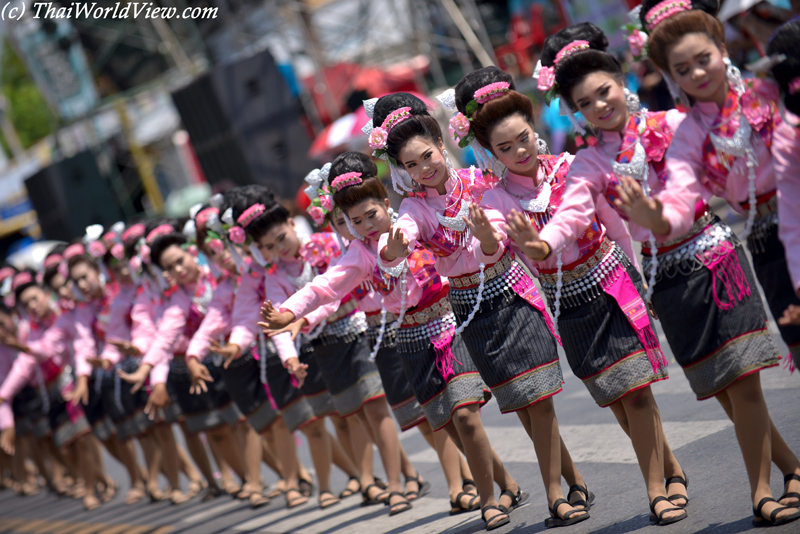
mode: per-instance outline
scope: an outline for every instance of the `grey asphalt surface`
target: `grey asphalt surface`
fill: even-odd
[[[663,419],[667,438],[690,479],[688,519],[662,528],[651,523],[643,479],[629,441],[620,430],[610,410],[598,408],[564,361],[565,390],[554,398],[562,435],[589,487],[597,495],[589,520],[558,531],[573,533],[620,534],[646,532],[725,534],[754,530],[747,477],[732,425],[715,399],[697,402],[661,335],[662,343],[670,363],[670,379],[653,386]],[[127,480],[120,466],[108,458],[104,463],[121,486],[116,499],[92,512],[85,512],[78,501],[55,497],[44,492],[32,497],[19,497],[8,490],[0,492],[0,532],[37,532],[57,534],[141,534],[245,532],[316,534],[472,533],[484,531],[479,511],[449,518],[447,488],[435,455],[415,429],[401,435],[403,445],[423,477],[433,483],[431,493],[414,503],[413,510],[390,518],[384,506],[361,508],[359,497],[352,497],[325,511],[318,510],[315,498],[297,509],[287,510],[281,497],[260,510],[252,510],[247,504],[225,496],[203,504],[196,498],[184,505],[174,506],[167,503],[144,503],[128,507],[123,504]],[[511,513],[511,524],[496,530],[499,534],[543,532],[547,515],[546,500],[533,448],[515,415],[501,415],[492,401],[481,412],[492,443],[514,477],[530,495],[526,504]],[[761,372],[764,391],[774,422],[788,444],[800,454],[800,374],[776,368]],[[768,530],[776,534],[800,533],[800,521]],[[782,475],[773,466],[772,487],[776,497],[783,492]],[[333,469],[333,488],[342,489],[347,480],[343,473]],[[740,219],[721,210],[737,231],[741,230]],[[306,467],[312,465],[306,446],[299,448]],[[263,469],[267,483],[275,483],[275,475]],[[773,331],[782,354],[788,351]],[[375,455],[376,472],[381,472],[378,454]]]

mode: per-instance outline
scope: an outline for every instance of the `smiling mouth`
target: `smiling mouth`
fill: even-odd
[[[422,177],[422,180],[425,181],[431,181],[436,175],[438,171],[434,170],[433,172],[428,175]]]
[[[529,156],[517,161],[517,164],[520,165],[524,165],[530,162],[531,158],[530,154]]]
[[[607,120],[613,115],[614,109],[612,108],[607,112],[599,117],[600,120]]]
[[[710,83],[710,80],[708,80],[702,83],[703,84],[698,85],[698,89],[702,89],[700,90],[707,88]]]

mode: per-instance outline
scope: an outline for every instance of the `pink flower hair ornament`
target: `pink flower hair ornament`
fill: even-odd
[[[244,211],[237,219],[237,223],[243,228],[245,228],[252,222],[256,219],[266,211],[266,208],[263,204],[257,203],[251,206]]]
[[[473,95],[474,100],[479,104],[483,104],[506,93],[510,90],[510,85],[506,82],[494,82],[483,87],[475,91]]]
[[[51,254],[45,259],[44,264],[44,269],[49,269],[57,266],[64,261],[63,256],[58,254]]]
[[[64,251],[63,256],[65,261],[68,261],[74,257],[76,257],[85,254],[85,248],[83,244],[79,243],[75,243],[68,246]]]
[[[128,244],[132,243],[138,240],[144,236],[145,230],[145,225],[142,223],[137,223],[132,225],[128,228],[122,233],[122,239],[123,243]]]
[[[540,66],[539,73],[537,81],[537,88],[541,91],[547,91],[554,87],[555,79],[555,71],[554,67]]]
[[[246,234],[243,228],[239,226],[232,226],[228,231],[228,237],[231,242],[236,244],[241,245],[245,244],[247,240]]]
[[[322,227],[325,223],[327,214],[325,210],[320,206],[311,205],[307,210],[307,212],[311,217],[317,226]]]
[[[406,106],[397,109],[388,114],[382,123],[380,127],[373,128],[369,135],[368,139],[369,147],[376,151],[385,151],[388,140],[388,136],[393,127],[412,117],[411,111],[411,107]]]
[[[16,274],[12,281],[12,291],[16,292],[18,288],[24,285],[36,282],[30,272],[24,271]]]
[[[557,67],[560,62],[578,52],[591,49],[588,41],[584,40],[576,40],[569,43],[560,50],[556,55],[553,61],[553,66]]]
[[[199,230],[205,228],[213,214],[219,215],[219,210],[214,207],[209,207],[199,212],[195,218],[196,225]]]
[[[99,239],[88,244],[88,252],[91,257],[95,259],[100,259],[106,254],[107,250],[106,246]]]
[[[800,76],[793,78],[790,82],[788,86],[788,93],[791,95],[795,95],[799,93],[800,93]]]
[[[692,5],[690,0],[664,0],[651,8],[645,15],[645,26],[650,33],[660,22],[678,13],[692,10]]]
[[[208,240],[207,245],[209,249],[213,252],[218,255],[223,253],[224,249],[224,244],[220,239],[216,238],[211,238],[213,239]]]
[[[165,223],[154,228],[147,236],[145,240],[147,245],[150,246],[154,243],[157,238],[170,234],[175,232],[175,229],[169,224]]]
[[[357,172],[350,172],[340,175],[333,179],[331,186],[337,193],[348,186],[356,185],[362,183],[362,179],[361,178],[362,174]]]
[[[111,256],[115,259],[120,261],[125,258],[125,254],[124,245],[121,243],[115,243],[111,248]]]
[[[0,283],[4,282],[7,279],[14,276],[17,271],[13,267],[7,266],[0,269]]]

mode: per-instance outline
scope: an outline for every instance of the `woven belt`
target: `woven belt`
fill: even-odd
[[[372,328],[375,327],[379,327],[381,323],[381,310],[376,312],[371,312],[366,314],[366,319],[368,327]],[[398,316],[390,312],[386,312],[386,324],[389,325],[397,320]]]
[[[70,365],[66,365],[62,370],[57,377],[50,381],[46,385],[46,389],[51,392],[56,391],[60,392],[66,388],[73,381],[72,376],[72,369]]]
[[[777,189],[758,196],[756,200],[756,217],[761,218],[778,212],[777,199]],[[749,211],[749,202],[741,202],[740,205],[744,211]]]
[[[484,276],[485,282],[503,274],[511,265],[514,256],[510,253],[506,253],[500,260],[484,269]],[[456,277],[449,277],[449,282],[452,287],[458,289],[464,289],[480,285],[480,272]]]
[[[715,215],[709,207],[699,218],[698,217],[685,235],[681,237],[661,243],[655,243],[659,254],[681,246],[701,233],[709,226],[715,222]],[[642,245],[642,255],[649,255],[651,252],[650,248]]]
[[[357,309],[357,304],[355,299],[351,299],[344,304],[340,306],[337,310],[326,319],[326,324],[331,324],[347,316],[353,312]]]
[[[595,267],[601,263],[608,253],[612,250],[614,245],[607,237],[603,241],[594,253],[584,261],[572,269],[562,271],[562,283],[564,284],[578,280],[584,277]],[[556,285],[558,280],[557,272],[546,272],[540,269],[540,279],[543,284]]]
[[[404,317],[402,327],[412,327],[424,325],[436,319],[444,317],[452,313],[452,308],[446,295],[444,297],[421,310],[413,313],[406,313]]]

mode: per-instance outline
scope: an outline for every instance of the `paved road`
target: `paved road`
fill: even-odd
[[[610,411],[596,407],[583,385],[565,368],[565,390],[556,397],[556,407],[564,440],[597,499],[589,520],[563,531],[576,534],[590,533],[615,534],[650,532],[721,534],[737,533],[752,529],[748,482],[732,426],[715,400],[696,402],[681,369],[671,361],[671,378],[654,386],[668,439],[690,478],[689,518],[672,526],[658,527],[650,523],[644,484],[631,445],[617,425]],[[416,503],[412,511],[390,518],[383,507],[360,508],[357,496],[325,511],[318,510],[313,501],[292,511],[284,509],[282,498],[257,511],[227,497],[203,504],[197,499],[179,507],[163,503],[126,506],[122,503],[125,487],[117,498],[94,512],[84,512],[78,502],[43,494],[22,499],[9,491],[0,492],[0,533],[34,532],[58,534],[147,534],[186,533],[197,534],[258,532],[263,533],[334,534],[467,533],[484,531],[478,512],[449,518],[446,486],[436,458],[416,430],[404,434],[401,441],[422,475],[434,484],[431,493]],[[501,415],[493,401],[483,409],[483,419],[493,444],[513,475],[531,495],[527,504],[513,512],[511,524],[496,531],[500,533],[545,531],[543,521],[547,515],[546,502],[533,448],[514,415]],[[800,454],[800,420],[797,415],[800,386],[800,376],[775,367],[762,373],[762,381],[773,420],[791,446]],[[800,522],[769,530],[777,534],[800,533]],[[782,493],[781,474],[773,468],[772,485],[775,496]],[[124,485],[125,478],[119,466],[107,459],[108,470]],[[343,488],[346,478],[334,469],[333,487]],[[301,448],[305,464],[311,466],[306,447]],[[274,482],[273,474],[265,472],[268,481]]]

